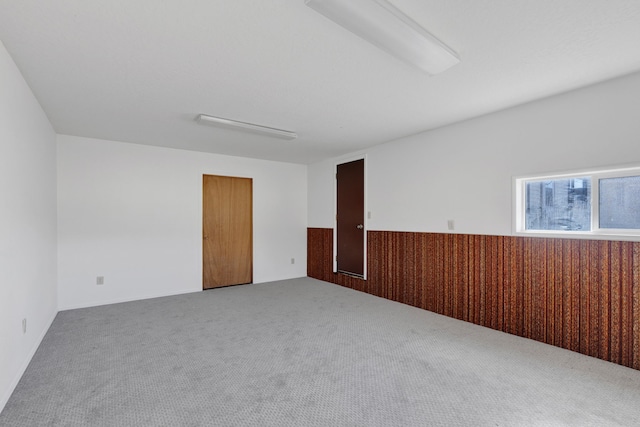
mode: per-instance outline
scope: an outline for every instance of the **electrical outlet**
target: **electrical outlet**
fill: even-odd
[[[454,230],[455,226],[454,220],[453,219],[449,219],[451,220],[448,220],[448,230]]]
[[[104,283],[104,276],[97,276],[96,283],[96,285],[103,285]]]
[[[295,258],[291,258],[291,264],[295,264]]]
[[[25,318],[23,319],[22,320],[22,326],[23,334],[26,334],[27,328],[27,319]]]

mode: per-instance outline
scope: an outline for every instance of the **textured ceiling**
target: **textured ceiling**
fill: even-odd
[[[298,163],[313,162],[640,70],[640,0],[392,0],[392,3],[456,51],[462,62],[440,75],[430,77],[370,45],[305,6],[303,0],[46,0],[0,0],[0,38],[20,69],[58,133]],[[263,136],[197,125],[193,118],[201,113],[295,131],[300,137],[293,142]]]

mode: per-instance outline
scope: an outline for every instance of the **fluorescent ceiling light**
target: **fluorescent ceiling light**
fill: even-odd
[[[297,138],[297,134],[293,132],[244,122],[211,116],[203,114],[199,114],[195,120],[200,124],[207,124],[219,127],[250,132],[282,139],[291,140]]]
[[[431,75],[441,73],[459,62],[457,54],[394,6],[385,0],[305,0],[305,4],[341,26],[388,53],[408,63],[417,67]]]

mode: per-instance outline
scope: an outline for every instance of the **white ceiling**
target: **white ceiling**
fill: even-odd
[[[431,77],[375,48],[305,6],[304,0],[0,0],[0,38],[14,59],[58,133],[297,163],[310,163],[625,74],[640,70],[640,0],[390,0],[399,8],[457,52],[462,62],[440,75]],[[199,125],[193,119],[201,113],[295,131],[300,137],[293,142]]]

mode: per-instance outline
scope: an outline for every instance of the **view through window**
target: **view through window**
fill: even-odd
[[[589,234],[640,236],[640,167],[634,167],[590,172],[581,174],[523,178],[516,178],[516,205],[515,216],[516,232],[532,233]]]
[[[589,230],[591,223],[590,189],[591,185],[589,177],[580,177],[576,178],[548,180],[530,182],[526,182],[526,230],[563,230],[567,231],[582,230]]]

